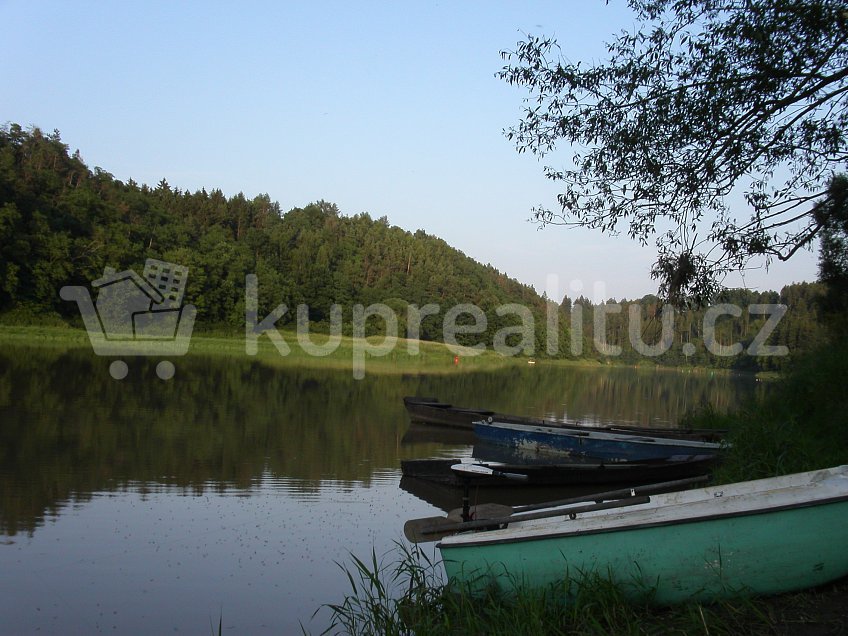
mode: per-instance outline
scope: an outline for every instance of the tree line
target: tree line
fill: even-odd
[[[281,328],[296,321],[296,306],[306,304],[312,329],[326,332],[334,303],[348,313],[343,327],[350,334],[349,309],[355,304],[384,303],[399,315],[399,335],[405,335],[408,305],[439,305],[441,312],[421,320],[420,338],[441,341],[444,315],[449,308],[465,303],[479,306],[486,318],[486,329],[458,336],[461,344],[492,343],[496,332],[521,324],[519,315],[498,313],[498,307],[513,303],[529,308],[534,328],[527,354],[611,359],[596,347],[595,306],[585,298],[565,299],[558,305],[490,265],[482,265],[424,230],[407,231],[364,213],[345,217],[335,204],[320,201],[284,212],[266,193],[249,199],[242,193],[227,198],[220,189],[184,191],[162,180],[154,187],[118,179],[100,167],[88,168],[78,152],[71,154],[59,134],[9,123],[0,130],[0,312],[5,322],[78,321],[77,306],[60,300],[58,290],[65,285],[87,285],[101,276],[105,266],[141,272],[147,257],[173,262],[189,267],[186,299],[198,308],[198,329],[241,330],[245,320],[245,275],[257,274],[260,318],[283,302],[290,310],[277,322]],[[818,306],[822,285],[801,283],[776,292],[728,291],[719,301],[740,304],[784,303],[790,308],[767,343],[785,346],[795,353],[822,339]],[[703,343],[704,310],[691,310],[675,315],[673,345],[655,360],[665,364],[702,364],[756,368],[779,368],[786,360],[744,357],[737,361],[710,354]],[[661,338],[661,314],[668,309],[653,295],[634,301],[620,300],[621,312],[607,312],[601,342],[621,349],[619,359],[629,362],[641,357],[629,338],[630,305],[639,305],[640,338],[650,345]],[[748,345],[762,327],[766,317],[746,314],[743,318],[722,317],[716,324],[719,340]],[[558,351],[550,352],[547,330],[551,313],[556,316]],[[366,332],[377,334],[385,327],[378,318],[368,322]],[[506,339],[511,344],[523,342],[516,332]],[[475,321],[471,315],[459,315],[458,323]],[[579,304],[583,313],[575,320],[573,309]]]
[[[85,285],[101,276],[105,266],[142,271],[146,257],[182,264],[189,268],[185,298],[198,308],[198,326],[242,330],[245,319],[245,275],[257,274],[260,318],[283,302],[290,310],[277,322],[281,327],[296,320],[296,306],[308,305],[310,320],[319,331],[328,321],[333,303],[350,312],[351,305],[381,302],[396,310],[402,323],[408,303],[440,305],[442,312],[454,305],[467,302],[481,307],[487,318],[487,330],[474,336],[490,341],[496,330],[515,322],[515,317],[497,315],[496,307],[515,302],[530,308],[543,326],[545,302],[532,287],[520,283],[489,265],[482,265],[421,229],[413,233],[391,225],[385,217],[373,220],[367,212],[345,217],[334,204],[321,201],[285,212],[265,194],[250,198],[241,193],[227,198],[220,189],[190,192],[173,187],[164,178],[154,187],[121,181],[99,167],[89,170],[78,153],[71,154],[56,130],[51,134],[10,123],[0,131],[0,313],[14,311],[25,319],[47,315],[73,320],[77,309],[59,299],[58,290],[64,285]],[[442,319],[437,314],[422,321],[421,337],[430,341],[442,338]],[[380,331],[377,320],[367,328]]]
[[[634,301],[625,300],[596,303],[582,296],[576,299],[564,298],[560,308],[572,330],[571,353],[604,361],[616,360],[631,364],[644,363],[646,356],[660,364],[672,366],[705,366],[754,371],[783,369],[798,356],[823,344],[827,335],[823,323],[822,303],[826,296],[826,287],[821,283],[795,283],[779,291],[758,292],[744,289],[731,289],[721,292],[710,306],[675,308],[651,294]],[[663,319],[668,315],[669,321],[664,333]],[[598,322],[599,312],[604,319]],[[756,338],[764,338],[761,344]]]

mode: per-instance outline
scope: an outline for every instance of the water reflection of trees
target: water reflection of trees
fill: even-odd
[[[527,415],[566,417],[573,420],[673,422],[691,405],[704,401],[721,408],[736,403],[750,387],[728,376],[687,376],[672,372],[595,369],[512,368],[498,372],[449,376],[370,376],[355,382],[348,372],[270,368],[251,359],[190,357],[177,361],[177,378],[164,383],[155,376],[155,361],[132,360],[130,377],[119,382],[108,375],[109,360],[93,356],[88,350],[71,350],[57,354],[54,350],[7,348],[0,354],[0,530],[10,534],[33,530],[67,503],[84,500],[96,492],[163,485],[198,493],[208,489],[253,489],[266,478],[291,480],[292,488],[306,492],[319,489],[323,480],[368,484],[376,471],[398,467],[400,457],[431,453],[436,444],[400,447],[408,424],[401,398],[407,394],[434,395],[446,401]]]
[[[682,371],[661,369],[581,367],[550,368],[537,366],[453,379],[450,383],[444,383],[438,377],[422,380],[421,391],[464,406],[478,406],[503,412],[587,423],[616,423],[625,422],[656,426],[674,426],[690,408],[708,404],[719,410],[725,410],[743,401],[755,391],[755,384],[749,376],[739,376],[711,371]],[[485,395],[487,399],[477,399],[477,395]]]

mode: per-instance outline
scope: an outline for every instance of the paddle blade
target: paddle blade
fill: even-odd
[[[409,541],[416,543],[436,541],[452,534],[466,530],[468,523],[476,524],[474,529],[491,529],[503,527],[499,524],[508,523],[508,518],[513,512],[512,507],[499,504],[481,504],[471,507],[472,522],[466,522],[462,522],[462,508],[453,510],[445,517],[432,517],[408,520],[404,525],[404,534]],[[489,519],[497,519],[498,523],[488,528],[484,522]]]
[[[408,520],[404,525],[404,534],[407,540],[414,543],[420,543],[437,541],[444,537],[455,533],[457,524],[456,522],[445,517],[431,517]],[[438,530],[442,527],[446,527],[446,530]]]

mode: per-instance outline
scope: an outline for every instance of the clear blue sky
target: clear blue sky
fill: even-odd
[[[139,2],[43,2],[36,0],[0,0],[0,21],[4,26],[4,51],[0,59],[0,120],[58,130],[72,151],[79,149],[89,167],[99,166],[123,180],[154,184],[164,177],[180,189],[220,188],[229,196],[241,191],[250,197],[266,192],[286,210],[320,199],[335,202],[345,215],[367,211],[374,217],[387,216],[391,224],[440,236],[467,254],[543,291],[550,274],[559,278],[558,292],[576,296],[574,280],[588,297],[599,284],[605,297],[640,297],[657,289],[648,276],[655,251],[593,232],[550,228],[540,231],[527,221],[535,204],[555,205],[556,186],[544,180],[541,164],[532,156],[518,154],[501,132],[520,118],[522,93],[494,77],[503,64],[498,51],[513,47],[523,33],[555,35],[569,59],[600,59],[604,54],[603,42],[616,30],[634,26],[622,0],[507,3],[249,2],[237,3]],[[778,289],[789,282],[816,279],[815,254],[803,253],[791,262],[746,275],[744,283],[753,289]],[[545,161],[559,166],[570,154],[563,149]]]

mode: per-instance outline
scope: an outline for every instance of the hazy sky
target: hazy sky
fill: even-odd
[[[89,167],[99,166],[121,179],[154,185],[164,177],[175,187],[191,190],[220,187],[226,195],[267,193],[286,210],[321,199],[336,203],[345,215],[368,212],[412,232],[420,228],[444,239],[467,254],[543,291],[552,277],[560,282],[548,292],[634,298],[657,290],[649,274],[655,251],[593,232],[552,227],[540,231],[528,219],[535,204],[555,205],[556,186],[543,178],[542,165],[531,155],[518,155],[502,132],[520,119],[523,93],[494,77],[503,64],[499,51],[512,48],[524,33],[555,35],[571,61],[599,59],[606,53],[603,44],[616,30],[634,28],[630,13],[620,0],[504,3],[484,2],[398,3],[356,2],[267,3],[109,2],[92,3],[0,0],[4,42],[0,65],[0,121],[59,130],[72,152],[78,148]],[[816,255],[804,252],[786,264],[747,274],[743,284],[754,289],[777,289],[790,282],[816,279]],[[563,148],[544,162],[561,166],[570,154]],[[742,286],[741,277],[727,283]]]

